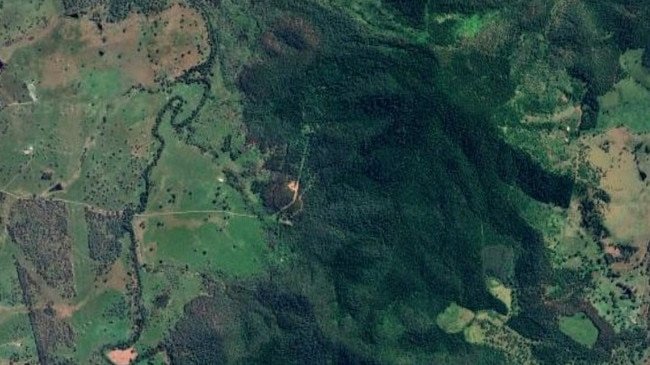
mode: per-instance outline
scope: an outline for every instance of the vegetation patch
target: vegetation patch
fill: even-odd
[[[500,300],[507,306],[508,312],[512,311],[513,305],[513,290],[507,287],[496,279],[494,278],[488,278],[487,281],[488,291],[489,289],[490,293]]]
[[[11,308],[3,307],[0,311],[0,363],[6,364],[17,363],[34,363],[38,361],[34,337],[27,312],[25,307],[16,306]]]
[[[106,290],[96,294],[92,297],[85,299],[79,309],[71,316],[70,321],[76,335],[75,345],[77,350],[75,356],[81,362],[88,362],[92,359],[99,359],[103,356],[102,349],[111,344],[122,343],[129,339],[132,329],[133,318],[128,298],[125,293],[114,290]]]
[[[461,332],[471,323],[475,316],[475,314],[470,310],[462,307],[453,302],[441,313],[438,316],[436,320],[437,325],[446,332],[452,334]]]
[[[122,218],[119,213],[108,213],[104,214],[85,208],[85,214],[86,224],[88,228],[88,238],[89,254],[92,259],[98,262],[104,267],[108,268],[122,255],[122,242],[119,241],[126,233],[123,226]]]
[[[143,227],[142,257],[150,268],[154,268],[161,262],[185,265],[192,271],[215,273],[221,272],[231,275],[251,275],[261,271],[264,264],[266,248],[263,234],[264,224],[248,207],[246,197],[232,180],[236,175],[228,172],[228,157],[215,161],[213,157],[197,148],[186,144],[180,140],[170,124],[164,123],[160,127],[160,133],[165,142],[165,147],[156,166],[153,170],[151,178],[161,182],[150,190],[147,210],[139,216],[147,220],[142,222]]]
[[[59,291],[64,298],[71,298],[75,292],[72,264],[72,242],[68,229],[68,219],[66,207],[63,203],[37,199],[32,200],[19,200],[12,207],[9,220],[8,231],[11,238],[21,249],[36,271],[43,279],[47,285]]]
[[[598,338],[599,332],[590,319],[584,313],[580,312],[573,315],[560,317],[559,322],[560,330],[575,341],[590,348],[595,344]]]
[[[38,0],[32,1],[10,0],[3,0],[1,4],[0,13],[0,24],[2,24],[2,30],[0,37],[0,43],[4,47],[0,54],[0,59],[7,59],[13,47],[26,43],[36,34],[45,30],[52,24],[56,22],[56,16],[59,15],[61,6],[58,0]]]
[[[165,338],[169,335],[171,330],[183,313],[185,305],[201,294],[204,290],[203,281],[201,277],[187,270],[184,265],[173,265],[169,263],[157,263],[146,262],[141,275],[141,282],[143,294],[143,305],[148,314],[141,335],[135,345],[138,352],[145,353],[159,347]]]

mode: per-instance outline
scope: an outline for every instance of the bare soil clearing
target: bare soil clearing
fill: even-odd
[[[131,364],[133,360],[137,357],[137,353],[135,349],[131,347],[123,350],[118,349],[110,351],[107,356],[112,363],[116,365],[127,365]]]

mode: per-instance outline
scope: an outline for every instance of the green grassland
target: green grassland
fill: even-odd
[[[0,363],[7,363],[7,361],[19,361],[23,363],[37,362],[36,347],[27,312],[16,312],[14,313],[4,313],[0,314]]]
[[[599,334],[598,330],[587,316],[583,313],[578,313],[571,316],[560,317],[559,322],[560,330],[575,341],[588,347],[592,347],[596,342]]]
[[[461,333],[466,327],[474,318],[474,313],[467,309],[457,305],[456,303],[452,303],[442,312],[438,316],[436,320],[437,325],[446,332],[451,333]]]
[[[141,277],[143,289],[143,304],[148,316],[141,336],[136,344],[137,351],[142,351],[156,347],[168,336],[171,329],[178,319],[182,316],[185,305],[193,299],[201,294],[203,290],[203,283],[201,277],[195,273],[188,271],[180,265],[164,264],[158,264],[156,269],[151,269],[149,265],[142,272]]]
[[[64,347],[57,351],[63,357],[73,357],[84,363],[100,363],[105,348],[127,341],[133,334],[133,311],[143,309],[150,314],[137,344],[138,349],[147,349],[160,344],[181,315],[186,304],[201,293],[204,283],[199,275],[245,277],[260,273],[265,264],[267,248],[263,234],[265,224],[257,218],[251,203],[256,198],[250,191],[252,180],[236,178],[244,169],[239,165],[258,166],[260,157],[255,151],[243,148],[244,136],[236,111],[213,96],[201,102],[206,90],[202,83],[175,83],[147,88],[140,87],[124,72],[105,61],[113,57],[110,49],[98,53],[84,39],[84,32],[76,22],[65,20],[43,37],[13,52],[2,86],[25,94],[29,85],[36,100],[8,106],[0,115],[4,128],[1,152],[3,156],[16,156],[0,161],[3,173],[0,188],[16,196],[43,195],[65,202],[68,207],[76,294],[68,302],[40,293],[37,302],[53,301],[54,307],[71,313],[62,322],[70,325],[76,338],[76,354]],[[120,239],[121,253],[115,264],[107,268],[91,259],[88,242],[91,238],[83,215],[86,209],[117,211],[142,202],[146,178],[156,182],[150,184],[144,221],[147,226],[144,233],[142,270],[138,276],[142,300],[139,304],[132,290],[118,289],[132,285],[122,275],[133,276],[130,242],[124,237]],[[3,281],[0,301],[21,310],[20,298],[11,254],[7,250],[2,268],[12,280]],[[155,117],[171,95],[184,99],[179,112],[171,122],[167,117],[155,128]],[[140,39],[147,52],[156,53],[155,37],[163,24],[144,25]],[[44,60],[69,63],[61,70],[50,70]],[[229,93],[222,81],[214,83],[221,97]],[[199,120],[194,127],[201,133],[185,133],[194,119]],[[196,41],[190,33],[173,42]],[[56,183],[62,183],[62,191],[47,192]],[[162,306],[160,292],[167,293],[171,298]],[[156,250],[149,254],[147,242],[155,242]],[[190,135],[202,137],[191,142],[196,148],[187,143]],[[142,175],[157,158],[149,176]],[[200,112],[203,102],[210,106],[208,112]],[[158,127],[160,140],[151,132]],[[3,250],[13,249],[13,245],[3,245]],[[33,352],[33,346],[23,348]]]
[[[599,115],[599,130],[605,131],[611,128],[619,126],[625,126],[634,132],[641,133],[645,133],[650,131],[650,124],[647,119],[650,109],[650,72],[640,65],[641,56],[643,51],[639,49],[636,50],[630,50],[620,56],[620,62],[626,77],[619,81],[614,88],[599,98],[601,105],[601,109]]]
[[[616,88],[610,92],[601,97],[601,101],[602,109],[600,113],[599,123],[599,129],[603,131],[620,126],[625,126],[634,132],[643,133],[650,131],[650,125],[646,117],[650,111],[650,104],[648,101],[650,97],[650,90],[631,78],[626,78],[617,83]]]
[[[34,0],[30,1],[12,0],[2,0],[0,3],[0,24],[2,24],[2,32],[0,32],[0,44],[8,45],[25,37],[25,35],[46,27],[52,21],[54,17],[60,13],[62,7],[59,1],[49,0]]]
[[[77,350],[75,357],[84,363],[92,358],[97,359],[104,355],[99,351],[106,346],[127,341],[131,333],[132,324],[128,305],[124,293],[113,290],[106,290],[86,300],[80,310],[75,312],[71,320],[77,336]]]
[[[3,234],[0,238],[0,276],[4,279],[0,281],[0,306],[7,307],[24,307],[21,291],[14,265],[15,246],[11,244],[9,239]]]
[[[142,177],[142,172],[152,159],[152,152],[155,147],[155,143],[147,130],[152,124],[152,120],[141,116],[155,114],[156,108],[161,106],[162,97],[152,98],[142,92],[134,92],[129,95],[113,99],[111,104],[105,106],[106,112],[102,117],[97,131],[91,135],[92,140],[90,148],[84,150],[85,154],[81,164],[79,178],[72,183],[69,189],[63,196],[67,199],[81,201],[106,209],[115,210],[123,208],[126,204],[136,202],[144,187]]]
[[[0,280],[0,364],[11,359],[24,362],[36,361],[36,346],[34,340],[34,336],[31,329],[27,309],[23,302],[21,289],[18,280],[14,264],[13,251],[15,247],[9,243],[4,234],[0,238],[0,276],[3,280]]]
[[[159,260],[180,265],[188,265],[191,271],[216,273],[221,272],[233,275],[249,275],[259,272],[262,268],[266,248],[263,238],[263,225],[256,216],[249,212],[241,194],[226,182],[227,178],[221,166],[213,162],[213,157],[201,153],[197,148],[189,146],[178,139],[169,125],[163,124],[159,130],[166,143],[160,159],[152,174],[152,179],[158,182],[151,191],[149,208],[142,216],[147,218],[143,247],[146,252],[151,243],[156,243],[155,256],[145,262],[154,267]]]

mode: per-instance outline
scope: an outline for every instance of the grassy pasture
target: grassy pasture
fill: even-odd
[[[136,359],[136,364],[158,365],[167,365],[169,364],[169,360],[165,353],[160,352],[162,353],[157,353],[156,355],[151,358],[146,360],[146,363],[145,361],[137,362],[137,360]]]
[[[136,92],[130,95],[113,99],[109,105],[104,105],[105,112],[96,130],[88,140],[85,156],[78,167],[79,173],[71,178],[69,191],[63,194],[67,199],[81,201],[106,209],[119,210],[129,203],[135,203],[145,186],[141,176],[144,169],[150,163],[156,144],[148,131],[153,123],[151,118],[138,118],[147,115],[155,115],[156,109],[162,106],[162,96],[155,98],[148,98],[145,93]]]
[[[165,142],[165,148],[152,174],[152,180],[157,182],[151,190],[148,208],[142,217],[147,219],[143,246],[147,264],[155,266],[160,259],[170,263],[186,265],[193,271],[224,272],[235,275],[249,275],[261,270],[266,249],[262,235],[263,225],[249,212],[243,196],[229,184],[224,169],[227,157],[214,162],[213,157],[202,153],[198,148],[187,145],[177,137],[169,123],[161,123],[160,133]],[[151,254],[146,251],[152,248],[155,242],[155,248]]]
[[[598,336],[598,330],[587,316],[583,312],[577,313],[571,316],[566,316],[560,317],[559,322],[560,330],[575,341],[590,348],[596,343]]]
[[[17,0],[4,0],[0,2],[0,22],[1,26],[0,37],[0,44],[4,45],[5,50],[0,50],[0,59],[9,57],[13,46],[19,45],[23,42],[28,41],[29,35],[42,31],[55,21],[54,19],[61,11],[61,6],[60,1],[52,0],[33,0],[29,1]]]
[[[161,260],[178,265],[187,265],[191,271],[212,273],[223,273],[236,276],[248,276],[260,272],[264,265],[266,246],[263,240],[261,224],[253,218],[243,217],[233,217],[223,229],[214,224],[209,223],[196,226],[184,220],[191,227],[161,228],[154,228],[151,233],[145,235],[145,249],[152,248],[155,241],[155,248],[150,258],[150,264],[155,265]]]
[[[13,257],[16,251],[16,247],[9,243],[8,239],[3,234],[0,238],[0,276],[3,280],[0,280],[0,308],[16,308],[24,306],[21,289],[18,280]]]
[[[143,270],[141,275],[143,290],[143,303],[149,314],[141,336],[136,345],[139,351],[145,350],[156,346],[167,336],[170,329],[183,314],[184,306],[190,301],[201,293],[202,287],[201,278],[197,275],[186,272],[182,266],[169,264],[157,270]]]
[[[78,359],[81,363],[98,363],[103,355],[98,350],[103,346],[127,340],[132,331],[131,300],[126,288],[130,282],[131,260],[124,239],[122,254],[106,275],[96,275],[98,265],[89,257],[88,226],[84,218],[84,207],[114,211],[138,200],[144,187],[143,170],[150,163],[159,144],[151,134],[155,117],[170,95],[181,95],[186,101],[177,120],[183,120],[191,115],[205,91],[201,85],[175,84],[172,90],[163,89],[159,83],[178,76],[204,59],[208,49],[201,17],[193,10],[174,5],[170,10],[150,18],[134,15],[117,24],[104,24],[102,31],[89,19],[59,19],[31,41],[13,49],[1,60],[9,62],[3,87],[13,94],[25,96],[24,104],[10,106],[0,112],[2,127],[0,154],[13,157],[0,160],[0,188],[22,196],[36,194],[65,200],[68,208],[76,295],[66,300],[53,296],[48,287],[34,299],[40,311],[45,302],[52,302],[59,323],[70,325],[75,335],[76,353],[64,346],[56,353]],[[198,274],[203,272],[247,276],[261,271],[266,250],[262,235],[262,223],[253,217],[222,214],[174,215],[146,218],[146,237],[155,240],[156,249],[143,261],[152,271],[142,271],[143,304],[151,314],[138,348],[156,346],[181,315],[185,304],[202,292],[202,281]],[[155,181],[147,213],[199,210],[225,210],[248,215],[245,199],[225,179],[224,169],[237,167],[228,156],[217,162],[180,140],[167,120],[160,132],[168,143],[151,179]],[[0,272],[13,279],[0,283],[0,303],[7,306],[22,299],[16,290],[15,269],[8,253]],[[229,118],[226,123],[203,124],[214,131],[215,146],[220,146],[233,121]],[[168,302],[162,305],[160,293],[172,288],[173,292]],[[55,183],[61,183],[63,191],[47,192]],[[243,135],[240,131],[233,143],[243,145]],[[190,248],[174,243],[189,241]],[[22,310],[19,303],[10,310]],[[170,201],[170,192],[179,195]]]
[[[446,332],[452,334],[461,332],[470,324],[476,315],[470,310],[460,306],[455,303],[451,303],[446,309],[437,316],[436,322],[439,327]]]
[[[4,364],[13,358],[18,358],[20,362],[29,363],[37,363],[36,347],[30,325],[29,319],[26,311],[17,311],[12,313],[0,313],[0,364]]]
[[[87,300],[72,316],[71,321],[77,336],[77,350],[75,357],[83,363],[87,363],[93,357],[97,358],[102,356],[99,350],[102,346],[122,342],[127,340],[131,332],[131,317],[128,315],[129,311],[127,302],[124,293],[113,290],[107,290],[87,299]]]
[[[36,349],[33,334],[31,330],[27,309],[22,300],[22,294],[13,260],[14,246],[8,243],[3,234],[0,238],[0,279],[0,364],[5,363],[2,361],[7,361],[12,357],[17,357],[24,362],[36,361]]]
[[[69,207],[69,227],[73,242],[72,248],[73,252],[73,264],[75,279],[75,285],[77,293],[77,298],[86,298],[93,294],[93,286],[96,280],[91,259],[89,258],[87,226],[83,217],[83,208],[79,207]]]

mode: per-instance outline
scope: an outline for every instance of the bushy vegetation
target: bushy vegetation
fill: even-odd
[[[112,22],[118,22],[125,19],[130,14],[134,12],[141,13],[148,16],[155,15],[169,6],[168,0],[108,0],[108,14],[107,19]]]
[[[99,262],[104,269],[108,269],[122,253],[122,244],[120,240],[126,233],[123,228],[122,219],[118,213],[103,214],[87,209],[85,211],[86,224],[88,228],[88,244],[90,257],[94,260]]]
[[[73,347],[75,338],[74,333],[70,325],[64,320],[55,317],[55,313],[53,309],[49,304],[44,308],[37,306],[41,293],[41,288],[28,270],[18,262],[15,263],[18,276],[23,293],[24,302],[29,310],[29,319],[33,333],[39,362],[42,364],[56,364],[60,361],[66,361],[57,355],[57,350],[69,349]]]
[[[72,253],[72,244],[68,230],[68,222],[67,209],[63,203],[39,199],[27,199],[19,201],[12,206],[8,227],[8,232],[13,241],[21,248],[25,256],[36,271],[48,285],[60,291],[64,297],[72,297],[75,291],[71,257]]]

